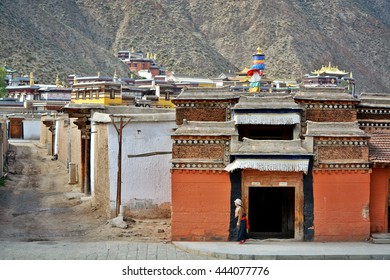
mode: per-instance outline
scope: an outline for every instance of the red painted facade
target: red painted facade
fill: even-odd
[[[271,201],[267,210],[257,205],[271,198],[277,205],[282,199],[281,214],[274,214],[273,218],[280,218],[281,227],[285,228],[290,237],[299,240],[328,241],[367,241],[373,233],[384,233],[389,231],[388,219],[390,166],[390,104],[377,106],[387,97],[382,95],[378,99],[361,104],[359,99],[340,89],[316,92],[312,89],[300,92],[292,98],[292,103],[286,98],[264,94],[251,99],[247,95],[235,98],[227,92],[187,89],[175,100],[176,110],[176,122],[179,128],[173,136],[172,201],[172,240],[227,240],[231,238],[232,228],[232,201],[237,197],[241,198],[248,213],[249,220],[264,218],[268,209],[274,209]],[[233,123],[236,133],[215,135],[211,133],[217,129],[216,123]],[[263,231],[260,221],[256,233],[272,235],[276,232]],[[310,168],[301,170],[301,164],[310,158]],[[291,127],[290,136],[278,134],[278,125],[284,133]],[[239,130],[240,126],[251,126],[251,130]],[[300,115],[300,122],[294,122],[296,114]],[[381,127],[381,131],[371,129]],[[209,122],[209,130],[205,129]]]
[[[313,177],[314,211],[314,228],[316,241],[352,241],[365,240],[370,237],[370,213],[369,209],[370,201],[370,173],[365,171],[334,171],[328,170],[324,171],[314,172]]]
[[[370,218],[371,224],[370,229],[372,233],[383,233],[388,232],[388,209],[386,208],[388,196],[389,182],[389,169],[385,168],[373,168],[371,176],[370,195]]]
[[[171,231],[173,240],[190,240],[194,241],[217,240],[227,240],[229,234],[228,229],[230,213],[230,180],[228,172],[223,172],[180,170],[172,170],[172,227]]]

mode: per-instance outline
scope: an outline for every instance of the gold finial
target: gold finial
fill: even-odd
[[[100,72],[97,72],[98,79],[100,76]]]
[[[132,47],[131,50],[132,53],[136,52],[135,51],[134,47]]]
[[[114,75],[114,79],[117,79],[118,78],[117,73],[115,68]]]
[[[73,83],[74,85],[77,84],[77,78],[75,73],[74,76]]]
[[[154,60],[157,60],[157,54],[154,54]]]
[[[260,47],[258,47],[257,50],[257,54],[261,54],[262,52]]]
[[[56,82],[56,87],[60,87],[60,82],[58,74],[56,77],[56,81],[55,84]]]
[[[350,78],[353,78],[352,71],[350,73]]]
[[[30,86],[33,86],[34,84],[34,77],[33,72],[30,72]]]

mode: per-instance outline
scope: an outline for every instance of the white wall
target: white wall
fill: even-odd
[[[134,158],[128,158],[128,155],[132,155],[155,152],[172,152],[172,146],[171,135],[175,126],[175,120],[162,122],[131,122],[123,129],[122,148],[122,204],[127,206],[130,209],[142,209],[153,208],[163,203],[171,203],[171,175],[170,171],[172,154],[168,154]],[[117,182],[118,158],[118,136],[113,124],[108,124],[109,128],[108,147],[109,151],[110,179],[110,194],[111,208],[115,208]]]
[[[35,120],[33,119],[27,119],[23,120],[23,133],[24,139],[29,140],[39,140],[40,138],[40,133],[41,123],[40,119]]]

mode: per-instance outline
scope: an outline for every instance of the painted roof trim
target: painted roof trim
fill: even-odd
[[[261,171],[272,171],[295,172],[303,172],[307,174],[309,167],[309,159],[245,159],[237,158],[225,168],[226,171],[231,172],[237,169],[253,169]]]
[[[248,113],[244,114],[240,113],[235,113],[234,118],[236,124],[252,124],[275,125],[289,125],[296,124],[300,123],[300,115],[297,113]]]

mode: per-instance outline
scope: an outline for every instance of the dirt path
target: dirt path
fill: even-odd
[[[76,195],[80,195],[75,187],[68,184],[68,173],[65,165],[58,161],[52,161],[45,148],[36,141],[11,141],[10,146],[8,169],[8,173],[4,186],[0,186],[0,240],[45,241],[59,240],[80,241],[121,240],[126,241],[170,241],[170,226],[169,219],[142,219],[144,220],[125,218],[130,227],[126,229],[113,228],[105,219],[103,219],[92,205],[91,201],[83,201]]]

